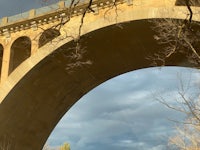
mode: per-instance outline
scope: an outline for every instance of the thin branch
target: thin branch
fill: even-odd
[[[184,39],[185,43],[186,42],[193,52],[197,57],[200,61],[200,56],[190,42],[185,38]]]
[[[192,22],[193,12],[190,6],[190,0],[185,0],[186,5],[189,12],[190,13],[189,22],[190,24]]]

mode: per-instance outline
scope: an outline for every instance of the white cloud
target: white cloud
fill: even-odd
[[[166,145],[158,145],[156,146],[155,146],[149,149],[150,150],[166,150],[167,149]]]

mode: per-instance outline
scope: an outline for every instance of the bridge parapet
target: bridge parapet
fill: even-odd
[[[33,28],[35,28],[35,26],[47,24],[51,22],[57,21],[62,19],[62,18],[70,15],[70,17],[81,15],[88,4],[88,1],[85,1],[79,4],[74,8],[70,10],[70,4],[65,1],[61,1],[56,4],[55,4],[37,9],[33,9],[29,11],[9,17],[5,17],[1,19],[0,24],[0,36],[7,35],[8,32],[16,32],[22,30]],[[115,0],[117,1],[111,0],[94,0],[91,7],[95,12],[97,15],[99,9],[103,9],[112,5],[115,3],[117,6],[117,4],[126,3],[129,5],[133,5],[138,6],[136,5],[159,6],[170,6],[175,5],[175,0],[161,0],[163,1],[157,0],[150,1],[142,0]]]

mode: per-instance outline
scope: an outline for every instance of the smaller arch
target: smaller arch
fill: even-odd
[[[10,57],[9,70],[9,74],[18,66],[25,60],[31,56],[31,40],[30,38],[26,36],[21,36],[23,37],[20,37],[14,41],[11,47]]]
[[[43,46],[47,43],[49,42],[60,35],[60,34],[59,30],[50,28],[50,29],[45,30],[42,34],[39,39],[39,43],[38,46],[39,44],[38,48],[42,47]]]
[[[3,53],[4,49],[2,44],[0,42],[0,77],[1,75],[2,66],[3,58]]]

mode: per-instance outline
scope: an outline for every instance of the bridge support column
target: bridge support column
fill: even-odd
[[[38,39],[32,39],[31,48],[31,55],[32,55],[37,52],[38,46]]]
[[[8,76],[9,71],[9,67],[10,57],[11,45],[10,44],[6,44],[5,46],[4,44],[4,51],[3,56],[2,67],[1,82],[1,83],[5,82]]]

